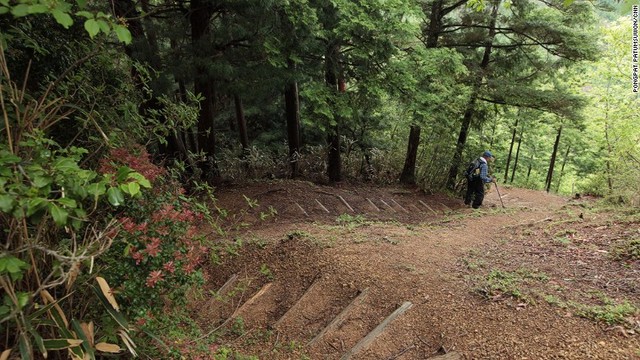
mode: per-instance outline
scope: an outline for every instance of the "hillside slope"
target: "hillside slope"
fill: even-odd
[[[504,209],[495,190],[488,193],[483,210],[466,209],[461,201],[402,188],[324,187],[304,182],[286,181],[248,185],[219,192],[219,207],[232,210],[246,207],[245,196],[258,202],[241,218],[228,217],[228,224],[252,224],[234,232],[235,242],[226,243],[219,259],[221,265],[209,269],[207,289],[218,294],[190,304],[204,332],[216,330],[218,344],[263,359],[423,359],[435,357],[477,359],[640,359],[640,319],[636,310],[640,305],[640,265],[637,257],[625,257],[625,246],[640,238],[638,214],[609,213],[591,209],[591,201],[573,200],[526,189],[500,188]]]

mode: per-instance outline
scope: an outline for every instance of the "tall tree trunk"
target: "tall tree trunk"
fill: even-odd
[[[421,128],[417,125],[411,125],[410,130],[409,139],[404,167],[400,177],[400,183],[405,184],[415,184],[416,181],[415,176],[415,171],[418,148],[420,143],[420,134]]]
[[[505,169],[504,182],[506,183],[508,179],[508,175],[510,163],[511,161],[512,152],[516,137],[518,122],[519,118],[517,115],[515,122],[514,127],[513,125],[512,137],[511,141]]]
[[[332,183],[341,181],[341,174],[340,137],[339,129],[337,126],[331,128],[329,133],[327,137],[328,147],[329,145],[328,154],[328,167],[327,172],[329,180]]]
[[[194,87],[195,93],[203,96],[200,105],[197,128],[198,133],[197,138],[198,151],[205,153],[205,161],[200,164],[203,179],[208,180],[214,179],[218,176],[217,169],[215,162],[215,148],[213,95],[214,95],[211,82],[207,70],[201,65],[196,65],[196,69],[194,75]],[[207,56],[203,52],[206,47],[201,43],[209,31],[209,22],[212,15],[211,5],[205,0],[192,0],[189,16],[191,31],[194,58],[203,58]]]
[[[431,3],[429,11],[429,24],[426,29],[427,33],[423,34],[426,38],[425,44],[427,48],[437,48],[439,37],[443,30],[443,23],[442,19],[449,13],[459,7],[467,3],[469,0],[460,0],[447,7],[444,7],[444,0],[436,0]],[[422,10],[426,12],[425,8]]]
[[[249,143],[247,131],[247,125],[246,120],[244,115],[244,111],[242,101],[239,95],[235,94],[234,96],[234,100],[236,119],[237,124],[238,128],[239,136],[242,148],[243,156],[248,152]]]
[[[531,155],[529,159],[527,173],[525,182],[528,184],[529,182],[530,176],[535,159],[535,155],[537,150],[537,148],[536,144],[533,144],[532,147],[531,152],[530,150]]]
[[[300,140],[300,121],[299,98],[298,87],[297,82],[291,81],[285,88],[285,102],[286,118],[289,150],[290,178],[297,178],[300,174],[299,166]]]
[[[327,136],[328,150],[328,155],[327,174],[330,182],[337,182],[341,181],[341,167],[340,144],[340,135],[339,128],[340,120],[337,110],[334,114],[336,125],[329,127]],[[338,62],[339,46],[335,44],[331,44],[328,46],[325,63],[325,79],[327,84],[335,96],[339,95],[338,68]],[[336,104],[331,105],[336,106]]]
[[[560,187],[562,178],[564,173],[565,166],[567,162],[571,148],[571,146],[568,146],[564,156],[561,168],[560,173],[556,187],[556,192],[559,192]]]
[[[479,68],[480,70],[477,74],[474,80],[472,93],[465,111],[454,155],[452,161],[448,176],[447,185],[448,189],[454,189],[458,172],[462,159],[462,154],[468,136],[468,132],[473,118],[475,114],[475,107],[482,82],[489,65],[493,43],[496,33],[496,25],[498,10],[501,0],[495,0],[493,7],[489,27],[489,32],[485,44],[485,49],[481,63]]]
[[[547,175],[546,180],[545,190],[548,192],[550,191],[553,175],[554,168],[557,155],[557,152],[561,136],[562,129],[562,125],[560,125],[557,134],[553,149],[552,155],[551,156],[550,163]]]
[[[513,183],[514,178],[516,171],[518,163],[521,145],[523,137],[523,132],[521,132],[519,137],[518,140],[518,144],[514,164],[511,175],[510,183]]]
[[[363,178],[365,182],[369,182],[374,174],[374,168],[372,164],[371,163],[371,156],[369,151],[364,149],[363,150],[365,163],[365,167],[363,175]]]
[[[605,116],[605,138],[607,145],[607,158],[605,162],[607,171],[607,182],[609,193],[613,193],[613,180],[611,163],[611,159],[613,155],[613,150],[609,135],[608,110]]]
[[[436,48],[438,41],[442,28],[442,12],[444,0],[435,0],[431,5],[429,20],[429,24],[426,43],[426,48]]]

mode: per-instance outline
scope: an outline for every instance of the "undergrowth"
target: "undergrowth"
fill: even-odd
[[[627,300],[617,301],[603,295],[599,297],[600,304],[586,304],[582,302],[574,300],[563,300],[556,296],[552,295],[544,295],[543,297],[546,302],[552,305],[562,308],[570,310],[578,316],[595,321],[604,323],[608,325],[622,325],[629,328],[637,328],[638,324],[634,323],[632,319],[640,313],[640,308]]]
[[[475,291],[488,299],[494,299],[501,298],[505,296],[510,297],[530,303],[535,302],[531,288],[536,283],[543,283],[548,281],[549,277],[545,274],[532,271],[524,268],[520,268],[515,271],[505,271],[497,269],[492,269],[485,277],[475,280],[478,282]]]

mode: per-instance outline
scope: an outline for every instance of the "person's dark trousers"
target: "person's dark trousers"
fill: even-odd
[[[477,208],[482,205],[483,200],[484,196],[484,185],[481,179],[480,178],[474,179],[468,182],[467,187],[467,191],[465,197],[465,204],[467,205],[471,204],[473,208]]]

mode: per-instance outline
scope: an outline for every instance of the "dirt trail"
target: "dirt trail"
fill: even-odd
[[[618,300],[625,299],[639,307],[639,261],[618,264],[605,255],[604,242],[618,240],[637,224],[632,221],[615,228],[602,229],[602,242],[582,240],[612,220],[604,214],[589,213],[582,204],[538,191],[501,187],[504,210],[496,192],[488,192],[483,210],[465,208],[460,201],[397,188],[325,187],[299,182],[281,182],[240,187],[220,194],[221,207],[240,209],[243,194],[260,202],[241,221],[255,223],[235,237],[243,242],[238,256],[223,252],[222,264],[210,274],[209,288],[215,292],[235,273],[238,279],[220,296],[194,304],[204,331],[221,325],[229,331],[218,340],[243,353],[258,355],[260,359],[425,359],[445,355],[468,359],[640,359],[640,342],[636,334],[640,323],[637,313],[629,317],[627,325],[615,327],[576,316],[576,308],[565,306],[577,296],[600,291]],[[411,306],[387,324],[369,344],[360,342],[406,302]],[[556,245],[559,232],[571,228],[568,246]],[[271,206],[279,215],[259,222]],[[517,279],[501,278],[504,274],[519,274]],[[597,282],[605,273],[609,282]]]

